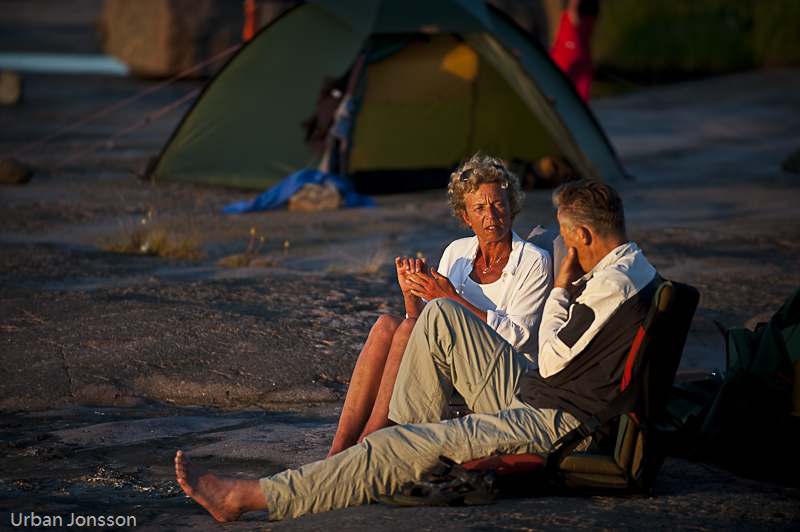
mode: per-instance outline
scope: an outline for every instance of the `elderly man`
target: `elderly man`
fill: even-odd
[[[494,454],[509,454],[548,451],[558,438],[600,409],[618,393],[628,351],[661,279],[635,244],[627,240],[622,202],[614,188],[594,180],[567,183],[554,192],[561,232],[568,250],[546,304],[540,330],[539,371],[529,371],[526,362],[511,346],[472,313],[453,301],[440,298],[427,305],[413,332],[400,369],[388,417],[398,425],[375,432],[358,445],[328,459],[258,480],[238,480],[219,477],[198,467],[179,450],[175,458],[177,478],[184,491],[220,521],[236,520],[245,511],[269,509],[270,519],[280,519],[377,501],[380,495],[395,494],[402,485],[434,467],[440,454],[462,463]],[[450,395],[457,389],[475,413],[460,419],[448,419]]]

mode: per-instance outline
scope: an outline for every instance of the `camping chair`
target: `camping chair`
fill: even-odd
[[[620,394],[603,409],[557,441],[549,453],[493,456],[463,464],[464,468],[482,471],[493,469],[498,476],[501,490],[519,493],[519,489],[539,491],[544,487],[576,488],[582,491],[650,496],[658,470],[663,462],[674,428],[668,421],[666,406],[699,297],[698,290],[688,285],[664,281],[657,290],[646,318],[640,327],[628,357]],[[614,447],[605,453],[574,452],[574,448],[586,438],[594,435],[602,429],[617,428]],[[531,474],[537,475],[542,482],[531,482]]]

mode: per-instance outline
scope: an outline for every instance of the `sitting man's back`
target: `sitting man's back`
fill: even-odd
[[[540,330],[539,372],[530,372],[522,379],[520,395],[523,401],[537,408],[553,408],[566,411],[582,420],[601,410],[605,404],[618,394],[628,353],[638,330],[646,315],[661,279],[636,245],[627,239],[622,201],[613,188],[595,181],[566,183],[554,193],[561,233],[570,251],[561,266],[556,284],[547,300]]]

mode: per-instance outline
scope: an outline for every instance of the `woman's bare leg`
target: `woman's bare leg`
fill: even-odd
[[[361,436],[358,440],[359,444],[366,436],[378,430],[395,424],[388,419],[389,407],[393,392],[395,383],[402,359],[411,333],[416,322],[416,318],[407,318],[397,327],[385,364],[380,384],[371,413]]]
[[[205,508],[220,522],[236,521],[240,515],[248,511],[269,509],[260,486],[259,480],[243,480],[220,477],[194,464],[182,451],[178,451],[175,458],[175,466],[178,482],[186,494]]]
[[[371,330],[365,345],[358,358],[348,390],[334,440],[327,457],[332,456],[356,444],[363,429],[369,418],[376,400],[385,366],[396,331],[403,321],[402,316],[384,315],[379,318]]]

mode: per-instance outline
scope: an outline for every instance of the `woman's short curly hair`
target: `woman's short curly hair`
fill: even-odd
[[[470,159],[459,166],[451,175],[447,191],[447,200],[452,209],[452,213],[459,221],[462,227],[468,227],[462,215],[466,210],[465,198],[467,194],[474,192],[483,184],[499,184],[506,192],[509,202],[510,214],[512,221],[522,209],[525,195],[521,188],[518,177],[506,167],[502,161],[485,155],[479,152]]]

